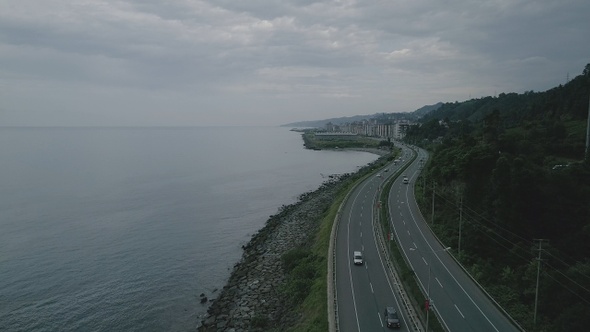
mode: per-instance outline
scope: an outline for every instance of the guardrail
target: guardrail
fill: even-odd
[[[397,269],[393,266],[389,251],[384,241],[384,237],[381,231],[379,213],[377,210],[374,226],[374,230],[377,234],[376,235],[383,254],[386,258],[385,261],[389,272],[389,276],[393,279],[393,283],[396,287],[400,298],[406,311],[407,315],[411,322],[411,326],[414,331],[420,331],[423,329],[422,325],[402,283],[399,278]]]
[[[341,222],[341,212],[349,197],[356,188],[367,178],[379,171],[377,170],[358,180],[349,191],[341,203],[336,214],[332,228],[330,238],[328,261],[328,273],[327,277],[328,289],[328,314],[329,332],[335,332],[339,331],[338,295],[336,285],[337,276],[336,275],[336,250],[335,246],[340,220]],[[412,322],[412,325],[415,331],[421,331],[421,324],[405,290],[389,257],[389,253],[383,240],[383,236],[378,227],[374,227],[378,233],[379,244],[383,253],[388,256],[386,260],[390,278],[393,278],[394,283],[397,287],[397,291]],[[386,182],[393,181],[403,173],[409,166],[411,161],[390,176]],[[379,213],[375,213],[376,218],[379,218]],[[376,202],[372,205],[376,208]],[[414,154],[412,161],[416,158]]]
[[[387,245],[383,242],[385,238],[383,235],[379,226],[380,222],[380,213],[379,209],[388,207],[388,203],[387,200],[382,207],[377,208],[375,228],[377,232],[377,237],[383,253],[387,256],[386,260],[388,269],[390,273],[390,277],[393,278],[394,282],[397,286],[399,294],[408,315],[411,321],[411,327],[416,331],[423,331],[424,328],[420,319],[407,293],[403,284],[400,280],[398,274],[399,272],[392,263],[391,254]],[[414,153],[410,161],[408,162],[402,167],[396,171],[395,175],[390,177],[386,183],[385,186],[396,180],[399,176],[405,172],[416,158],[418,154]],[[387,223],[389,226],[389,221]]]

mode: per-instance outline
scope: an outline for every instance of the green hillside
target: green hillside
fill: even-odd
[[[590,160],[585,157],[585,140],[590,91],[590,63],[581,75],[567,83],[544,92],[509,93],[458,103],[447,103],[422,117],[420,124],[409,129],[405,141],[430,149],[431,157],[417,183],[416,193],[427,221],[433,220],[432,227],[443,242],[453,247],[454,252],[468,269],[527,331],[585,331],[590,324]],[[539,276],[538,297],[536,292],[538,271]],[[537,310],[535,323],[535,302],[537,298]],[[434,200],[434,219],[431,213]]]

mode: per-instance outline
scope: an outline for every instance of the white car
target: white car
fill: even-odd
[[[408,184],[409,183],[409,179],[406,177],[404,177],[403,180],[403,184]]]
[[[362,253],[359,251],[354,251],[353,254],[353,260],[355,265],[361,265],[363,264],[363,260]]]

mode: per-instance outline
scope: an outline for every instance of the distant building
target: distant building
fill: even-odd
[[[411,125],[409,121],[405,120],[401,120],[396,123],[394,129],[393,138],[398,139],[403,139],[405,136],[407,131],[410,126]]]
[[[326,124],[326,133],[331,133],[341,135],[345,133],[373,137],[377,137],[387,139],[403,139],[411,123],[407,120],[397,120],[393,121],[388,119],[383,120],[371,119],[369,120],[357,121],[340,125],[336,125],[330,122]]]

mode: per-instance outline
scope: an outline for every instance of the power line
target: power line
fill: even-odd
[[[495,223],[479,213],[471,208],[467,204],[463,203],[463,207],[469,212],[466,212],[464,209],[464,213],[466,213],[470,212],[472,213],[480,219],[488,222],[488,224],[492,224],[493,226],[502,230],[525,242],[529,242],[530,244],[530,238],[526,238],[522,236]],[[447,198],[443,196],[439,193],[437,193],[437,195],[450,205],[456,208],[459,208],[456,204]]]
[[[509,243],[514,247],[512,248],[517,248],[528,253],[530,253],[530,248],[524,247],[522,243],[520,242],[514,242],[500,234],[499,232],[493,229],[489,226],[477,221],[474,217],[473,219],[469,219],[473,222],[477,223],[481,225],[497,236],[501,238],[505,241]],[[527,242],[530,244],[529,240]],[[469,213],[468,216],[470,216]]]
[[[571,269],[573,265],[574,264],[569,264],[564,261],[550,252],[550,251],[545,250],[547,251],[544,252],[564,265],[567,269]],[[578,270],[575,270],[579,275],[590,280],[590,275],[587,275]],[[575,263],[581,263],[583,262],[577,261]]]
[[[485,226],[479,225],[476,229],[496,243],[500,246],[508,250],[508,251],[512,251],[512,248],[510,248],[506,246],[493,237],[489,236],[489,234],[483,231],[485,230],[479,227],[481,227],[485,228]],[[517,256],[527,262],[531,261],[530,260],[530,257],[524,257],[521,255],[515,252],[512,252],[513,255]]]
[[[539,242],[539,247],[538,252],[539,250],[537,269],[536,286],[535,293],[534,314],[533,320],[533,324],[536,325],[536,320],[538,304],[538,298],[539,282],[541,266],[541,255],[543,250],[542,247],[543,242],[547,240],[541,239],[540,239],[535,240]]]
[[[565,278],[579,287],[590,294],[590,290],[585,287],[581,285],[576,281],[572,279],[556,268],[547,263],[544,263],[551,268],[556,272],[561,275]]]
[[[544,272],[544,276],[545,275],[552,279],[570,292],[586,303],[590,305],[590,301],[587,300],[581,296],[575,291],[571,289],[565,285],[548,273],[546,272]]]
[[[509,251],[512,255],[516,256],[526,262],[530,262],[530,256],[526,257],[518,253],[515,249],[519,249],[530,254],[530,248],[523,247],[524,244],[531,243],[530,240],[510,230],[499,225],[468,206],[463,202],[460,208],[455,201],[449,198],[442,193],[433,191],[433,206],[435,195],[440,198],[442,203],[448,206],[459,209],[465,222],[470,222],[475,226],[474,228],[499,246]],[[586,303],[590,304],[584,297],[547,272],[541,270],[541,255],[543,252],[565,266],[566,268],[571,269],[572,265],[567,263],[559,257],[543,248],[543,243],[548,240],[542,239],[537,239],[539,244],[537,261],[537,278],[535,294],[535,304],[533,322],[536,323],[539,294],[539,279],[542,272],[563,287]],[[549,263],[544,263],[547,267],[563,277],[568,281],[583,290],[590,295],[590,290],[573,279]],[[590,279],[590,276],[584,274],[576,268],[574,271],[584,278]],[[506,233],[510,238],[501,234],[501,232]],[[552,249],[559,252],[557,248]],[[513,239],[520,240],[515,242]]]
[[[514,242],[506,238],[499,233],[495,230],[490,227],[498,228],[511,235],[517,238],[522,240],[526,243],[530,243],[530,241],[522,237],[517,234],[510,231],[488,220],[484,217],[479,214],[472,209],[467,207],[468,211],[464,213],[467,221],[467,217],[471,217],[470,221],[475,222],[481,225],[501,238],[505,241],[509,243],[514,247],[518,248],[528,253],[531,249],[529,248],[522,247],[522,244],[518,242]],[[458,206],[447,198],[439,194],[438,196],[444,201],[448,204],[454,207]],[[477,221],[477,219],[484,220],[488,221],[488,223],[492,223],[493,226],[488,226],[481,222]],[[476,215],[474,217],[470,212]],[[510,248],[511,251],[514,248]]]

